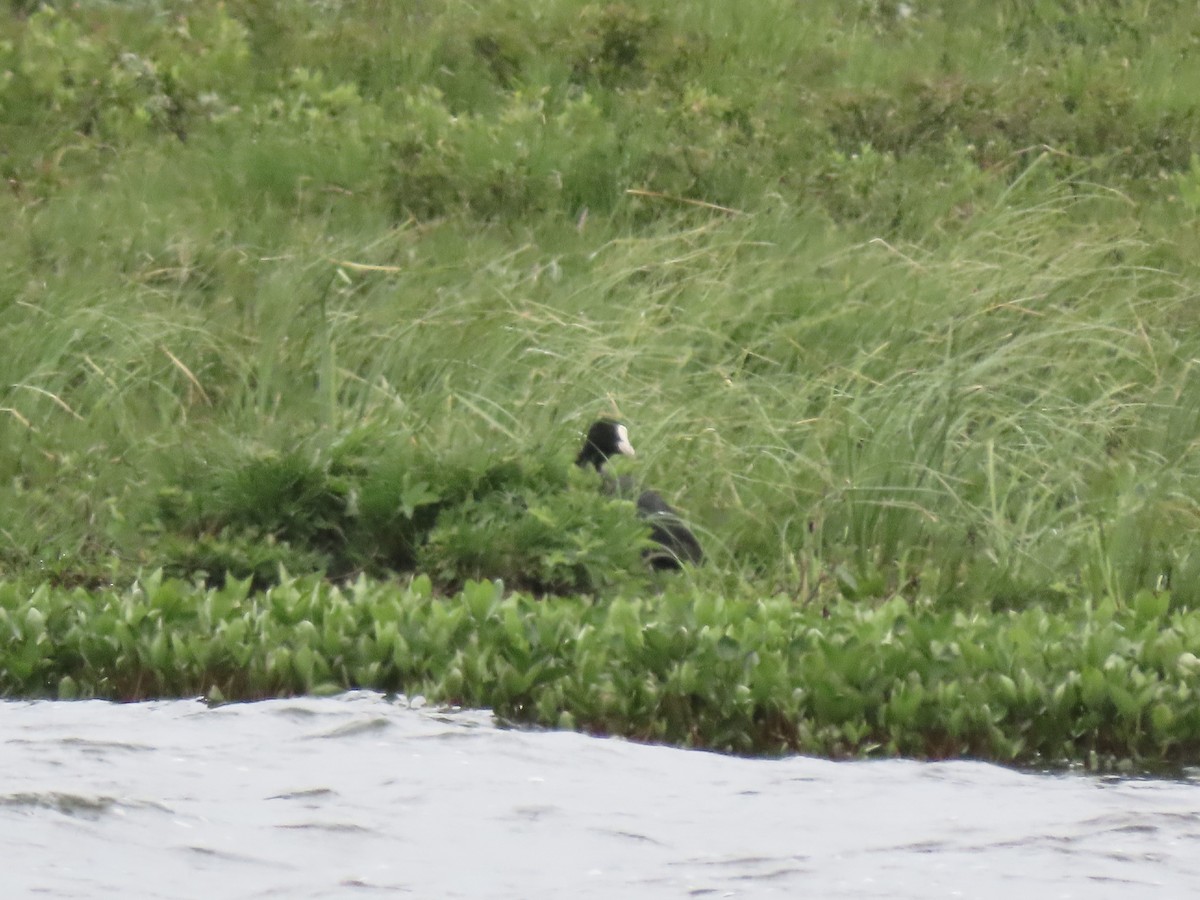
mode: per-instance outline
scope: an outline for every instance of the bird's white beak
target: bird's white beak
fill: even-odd
[[[617,449],[619,453],[631,457],[635,457],[636,453],[629,439],[627,428],[623,425],[617,425]]]
[[[637,456],[637,452],[634,449],[634,445],[629,443],[629,429],[622,425],[617,425],[617,451],[626,456]]]

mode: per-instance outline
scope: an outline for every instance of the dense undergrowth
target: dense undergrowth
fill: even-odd
[[[248,580],[205,591],[154,573],[128,590],[24,590],[0,584],[0,626],[12,635],[0,657],[0,692],[30,696],[138,698],[205,694],[213,701],[361,687],[406,692],[442,703],[490,706],[507,722],[568,727],[740,753],[816,752],[833,756],[899,754],[936,758],[966,754],[1042,766],[1081,760],[1093,767],[1159,766],[1191,760],[1200,749],[1200,709],[1194,702],[1200,671],[1200,613],[1169,613],[1167,599],[1145,592],[1126,610],[1107,602],[1064,617],[1039,608],[1001,614],[952,612],[895,598],[881,605],[846,604],[824,611],[783,597],[744,599],[674,586],[655,596],[598,603],[568,597],[551,603],[506,590],[499,583],[470,582],[455,596],[438,596],[424,575],[404,587],[361,579],[340,588],[316,578],[285,579],[265,592],[251,592]]]
[[[792,597],[794,625],[772,600],[772,622],[821,634],[907,604],[945,629],[999,642],[1014,621],[1084,634],[1101,608],[1114,634],[1144,603],[1166,603],[1180,624],[1200,605],[1200,332],[1197,322],[1200,101],[1199,15],[1191,4],[882,2],[488,3],[274,0],[12,3],[0,15],[0,210],[8,226],[0,251],[0,563],[10,624],[23,587],[97,611],[150,570],[181,579],[184,606],[244,582],[257,593],[291,574],[326,576],[322,599],[356,580],[425,577],[448,606],[469,581],[496,578],[527,594],[507,602],[523,616],[603,616],[620,607],[651,630],[657,605]],[[605,498],[569,464],[584,427],[600,413],[628,420],[640,455],[625,467],[676,501],[705,544],[707,564],[666,587],[639,563],[646,534],[629,504]],[[940,752],[931,718],[928,743],[890,737],[878,718],[856,739],[818,738],[827,711],[781,694],[771,712],[786,738],[715,736],[713,719],[625,726],[562,701],[579,724],[727,748]],[[1192,752],[1194,724],[1151,707],[1166,747],[1119,738],[1102,716],[1079,747],[1159,758]],[[954,733],[944,752],[1071,756],[1066,736],[1025,741],[1005,716],[995,725],[1020,751]],[[387,676],[331,675],[331,684],[369,684],[506,707],[504,696],[439,690],[399,665]],[[162,692],[208,690],[180,658],[179,681],[140,680]],[[94,682],[55,661],[80,687],[119,696],[117,670]],[[306,688],[308,681],[261,677],[247,694]],[[696,664],[712,692],[726,691],[723,668]],[[9,675],[7,693],[58,687]],[[554,722],[552,692],[539,694],[538,722]],[[906,673],[932,671],[914,643]],[[953,676],[994,688],[982,669]],[[819,690],[798,675],[777,690]]]

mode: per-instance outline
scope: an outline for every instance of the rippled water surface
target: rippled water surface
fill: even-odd
[[[496,730],[485,713],[431,713],[366,693],[337,698],[288,700],[214,708],[186,701],[141,704],[0,702],[0,854],[4,897],[147,898],[411,896],[493,898],[629,897],[1086,898],[1187,897],[1200,892],[1200,787],[1194,783],[1027,774],[979,763],[833,762],[812,759],[748,760],[576,735]]]

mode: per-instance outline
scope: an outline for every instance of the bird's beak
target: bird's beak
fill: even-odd
[[[631,443],[630,443],[627,429],[623,424],[617,427],[617,449],[619,453],[631,457],[635,457],[636,453]]]

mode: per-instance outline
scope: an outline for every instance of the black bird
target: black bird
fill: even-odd
[[[647,551],[646,558],[653,569],[680,569],[684,562],[696,564],[703,561],[703,551],[696,537],[682,521],[675,510],[654,490],[644,490],[637,495],[636,504],[639,515],[650,524],[652,538],[661,548]],[[610,458],[617,455],[636,456],[635,451],[630,442],[626,426],[612,419],[601,419],[591,425],[576,460],[576,465],[585,468],[590,465],[601,475],[606,491],[622,497],[633,497],[637,487],[629,477],[616,478],[603,467]]]

